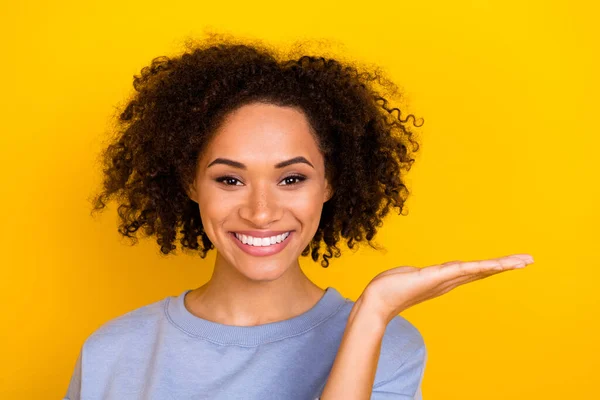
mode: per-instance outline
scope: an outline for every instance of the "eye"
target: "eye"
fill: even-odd
[[[232,181],[240,181],[235,178],[230,176],[224,176],[222,177],[216,178],[215,181],[221,183],[225,180]],[[227,186],[238,186],[234,184],[235,185],[224,184]]]
[[[290,175],[282,180],[282,182],[288,180],[298,180],[294,183],[288,184],[283,186],[291,186],[296,185],[306,180],[306,177],[305,177],[301,175]],[[215,179],[216,182],[223,183],[223,181],[228,181],[230,182],[235,181],[240,182],[238,179],[231,176],[223,176]],[[227,186],[240,186],[235,184],[230,184],[224,183],[226,187]]]
[[[294,179],[298,180],[296,182],[291,184],[292,185],[294,185],[298,184],[302,182],[307,179],[304,176],[300,175],[291,175],[283,179],[283,181],[290,179]],[[290,186],[291,185],[286,185],[286,186]]]

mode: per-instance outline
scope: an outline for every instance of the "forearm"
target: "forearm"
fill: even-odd
[[[369,310],[364,304],[361,297],[355,303],[350,313],[343,337],[327,381],[321,396],[320,400],[370,400],[380,353],[382,340],[385,332],[386,325],[382,318]]]

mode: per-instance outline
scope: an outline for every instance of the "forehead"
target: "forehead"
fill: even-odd
[[[315,140],[311,132],[309,123],[303,112],[299,109],[291,107],[283,107],[270,104],[258,103],[253,103],[241,107],[229,114],[224,120],[206,149],[206,162],[215,157],[228,156],[244,163],[265,163],[272,167],[278,161],[298,156],[303,156],[317,163],[320,153]]]

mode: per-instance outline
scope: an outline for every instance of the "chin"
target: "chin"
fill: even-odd
[[[290,265],[283,265],[281,260],[273,260],[267,261],[263,259],[257,258],[255,259],[239,260],[235,267],[240,273],[248,277],[248,279],[255,280],[275,280],[285,274],[289,266]]]

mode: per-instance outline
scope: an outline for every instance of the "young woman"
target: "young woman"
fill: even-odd
[[[107,322],[87,338],[82,347],[65,399],[347,399],[419,399],[427,354],[420,332],[398,313],[415,304],[440,295],[457,286],[533,262],[527,253],[471,263],[458,261],[424,268],[396,267],[375,276],[355,302],[342,296],[333,286],[322,289],[309,280],[300,267],[298,257],[309,255],[317,262],[322,241],[327,250],[321,264],[328,267],[328,258],[341,256],[336,244],[343,237],[350,248],[364,240],[369,243],[391,206],[402,208],[408,192],[401,178],[401,168],[410,169],[417,144],[407,126],[374,88],[373,80],[394,93],[397,88],[379,74],[361,73],[354,67],[333,60],[307,56],[281,61],[261,44],[205,43],[176,58],[156,58],[133,83],[137,92],[120,114],[118,134],[104,153],[105,190],[96,198],[95,210],[101,210],[113,194],[126,201],[120,205],[121,233],[128,237],[142,227],[145,235],[155,235],[163,253],[171,253],[179,230],[181,247],[199,251],[202,259],[210,249],[217,249],[213,275],[204,285],[135,310]]]

